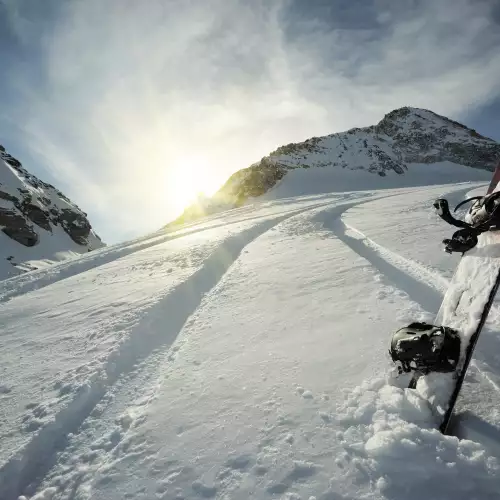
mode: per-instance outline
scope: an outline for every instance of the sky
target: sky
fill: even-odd
[[[388,111],[403,106],[422,107],[460,121],[485,135],[500,141],[500,2],[496,0],[48,0],[0,0],[0,100],[0,142],[31,172],[60,189],[88,213],[91,223],[106,243],[113,243],[156,230],[174,218],[200,191],[210,195],[235,171],[251,165],[280,145],[377,123]]]

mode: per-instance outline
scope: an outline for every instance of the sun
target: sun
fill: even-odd
[[[200,195],[207,196],[211,196],[220,186],[220,182],[217,177],[216,173],[206,158],[200,155],[183,155],[175,160],[171,165],[169,171],[169,184],[168,188],[169,194],[169,203],[176,212],[180,213],[188,206],[197,200]]]

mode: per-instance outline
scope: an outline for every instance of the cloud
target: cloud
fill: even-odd
[[[320,23],[320,37],[312,32],[297,40],[298,50],[297,67],[304,69],[299,80],[304,83],[304,93],[314,94],[324,101],[327,95],[338,97],[335,102],[344,101],[336,115],[344,115],[350,107],[355,120],[364,112],[364,118],[373,121],[382,111],[406,104],[430,108],[437,112],[457,116],[464,115],[468,109],[494,98],[499,93],[498,84],[500,73],[500,31],[492,16],[492,3],[463,0],[434,2],[404,0],[400,2],[377,2],[377,22],[364,29],[354,30],[344,29],[328,30],[328,19]]]
[[[404,105],[421,106],[458,119],[497,96],[500,77],[499,33],[489,1],[458,0],[334,2],[310,1],[306,10],[300,1],[152,0],[143,3],[131,0],[74,0],[50,10],[50,16],[37,24],[40,78],[29,79],[24,66],[16,83],[25,105],[11,109],[26,134],[26,141],[60,183],[63,190],[93,216],[103,220],[103,238],[114,240],[156,229],[168,221],[180,208],[174,204],[178,165],[186,166],[186,158],[203,157],[210,166],[214,185],[222,183],[231,173],[255,161],[281,144],[377,122],[388,110]],[[27,29],[20,12],[33,23],[32,0],[23,0],[13,16],[18,32]]]

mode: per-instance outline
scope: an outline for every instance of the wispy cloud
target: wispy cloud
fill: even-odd
[[[107,222],[103,236],[115,239],[160,227],[180,208],[174,204],[179,167],[187,168],[185,157],[204,157],[215,186],[234,171],[249,165],[280,144],[376,122],[389,110],[402,105],[422,106],[458,118],[497,96],[500,77],[500,35],[491,2],[474,0],[329,2],[311,1],[306,11],[299,1],[153,0],[142,2],[130,0],[77,0],[59,5],[44,24],[33,21],[33,1],[23,0],[11,18],[20,33],[27,29],[27,19],[36,26],[30,32],[41,46],[41,79],[29,81],[23,71],[16,84],[22,91],[24,107],[11,110],[23,126],[29,146],[42,157],[65,191],[85,208]]]

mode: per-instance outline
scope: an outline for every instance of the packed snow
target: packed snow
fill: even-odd
[[[260,201],[169,232],[160,232],[127,244],[101,249],[77,259],[0,282],[1,331],[0,406],[0,496],[1,500],[124,499],[286,499],[291,500],[404,499],[494,499],[500,489],[500,411],[496,408],[500,385],[500,309],[496,305],[480,341],[457,408],[452,437],[439,434],[432,409],[419,391],[405,389],[405,380],[394,375],[387,352],[392,332],[413,320],[433,321],[459,258],[443,253],[441,240],[453,231],[431,211],[433,199],[444,196],[457,203],[473,190],[486,189],[485,184],[466,182],[433,186],[328,193]]]

